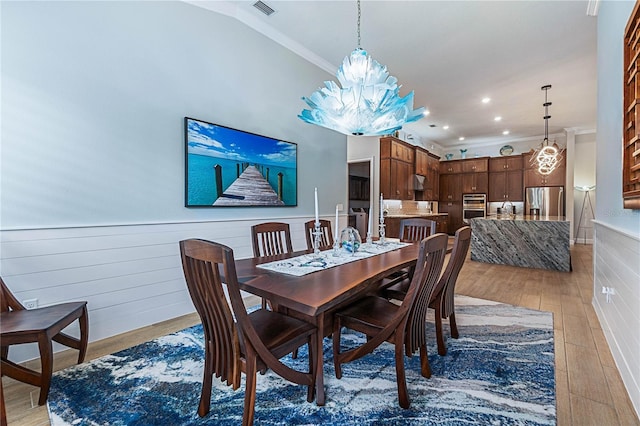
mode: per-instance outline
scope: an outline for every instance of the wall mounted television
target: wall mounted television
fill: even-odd
[[[191,118],[185,116],[185,207],[259,207],[297,206],[297,144]]]

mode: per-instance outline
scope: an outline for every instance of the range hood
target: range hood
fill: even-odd
[[[413,189],[416,191],[423,191],[424,187],[425,177],[421,175],[414,175],[414,185]]]

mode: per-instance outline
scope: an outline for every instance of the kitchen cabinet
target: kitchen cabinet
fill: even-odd
[[[485,194],[488,192],[489,180],[489,174],[486,172],[480,172],[476,173],[466,173],[462,174],[462,193],[478,193]]]
[[[351,175],[349,177],[349,199],[352,200],[365,201],[369,201],[370,197],[370,181],[368,177],[364,177]]]
[[[455,235],[456,230],[465,225],[462,219],[462,201],[452,201],[450,202],[440,202],[438,207],[439,213],[447,213],[447,233],[451,235]]]
[[[427,176],[429,168],[429,156],[428,151],[423,149],[419,147],[415,147],[415,173],[422,176]]]
[[[462,197],[462,174],[441,174],[439,178],[440,179],[439,198],[440,201],[461,201]]]
[[[441,175],[444,174],[448,174],[461,173],[462,171],[462,165],[461,160],[451,160],[453,161],[448,161],[440,162],[439,171]]]
[[[414,164],[415,150],[413,146],[393,137],[381,137],[380,142],[380,189],[385,199],[408,200],[414,200],[413,182],[415,171]]]
[[[428,159],[428,167],[426,179],[425,190],[425,201],[435,201],[439,199],[439,172],[440,168],[439,164],[440,162],[438,157],[432,154],[429,154]]]
[[[566,180],[566,158],[562,158],[561,162],[551,174],[547,175],[543,175],[539,173],[532,153],[523,154],[524,168],[525,166],[524,175],[524,187],[553,186],[565,186]]]
[[[500,202],[509,201],[513,202],[518,201],[524,201],[523,180],[523,170],[510,170],[499,172],[493,172],[489,173],[489,181],[488,202]]]
[[[510,170],[519,170],[523,169],[523,159],[522,155],[516,155],[512,156],[508,156],[489,158],[489,172],[498,172]]]
[[[484,157],[482,158],[476,158],[467,160],[463,160],[459,163],[461,163],[462,173],[467,173],[488,172],[488,157]]]

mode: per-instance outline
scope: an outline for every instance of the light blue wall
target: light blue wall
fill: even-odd
[[[304,106],[301,96],[308,95],[331,76],[234,19],[181,2],[2,2],[2,72],[1,229],[9,229],[279,217],[313,215],[313,188],[318,186],[321,214],[333,214],[335,203],[346,203],[346,136],[300,121],[296,116]],[[298,143],[298,208],[260,208],[188,209],[184,207],[184,115],[280,139]]]
[[[597,135],[596,177],[598,196],[598,203],[596,207],[596,220],[636,235],[640,235],[640,210],[623,209],[622,196],[622,148],[623,46],[624,31],[627,21],[634,6],[634,2],[601,1],[599,6],[597,31],[598,37],[597,61],[598,69],[598,102]]]

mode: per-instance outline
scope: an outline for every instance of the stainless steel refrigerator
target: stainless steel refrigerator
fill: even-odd
[[[533,216],[547,217],[560,216],[565,216],[565,201],[564,186],[557,186],[555,187],[530,187],[526,188],[525,201],[525,214]]]

